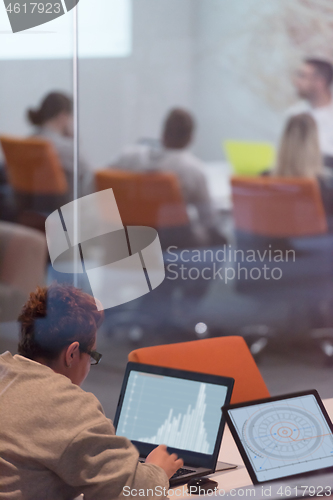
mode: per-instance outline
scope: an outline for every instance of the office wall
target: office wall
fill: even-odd
[[[106,164],[127,144],[143,136],[156,137],[163,117],[167,109],[174,105],[191,106],[192,26],[192,0],[142,0],[133,2],[133,54],[127,58],[81,60],[79,64],[80,122],[81,149],[96,169]],[[37,104],[43,94],[52,89],[72,92],[72,72],[71,61],[60,60],[44,61],[28,60],[30,61],[0,61],[0,133],[27,134],[32,131],[23,117],[27,107]]]
[[[284,99],[278,99],[283,93],[276,82],[289,79],[279,60],[285,39],[278,37],[278,27],[271,26],[272,16],[277,18],[276,1],[254,0],[241,0],[231,3],[226,0],[133,0],[133,54],[127,58],[80,60],[79,67],[80,118],[81,149],[95,169],[108,164],[124,146],[140,137],[154,137],[158,135],[163,117],[171,106],[180,105],[192,109],[197,117],[198,129],[194,151],[205,160],[217,160],[223,158],[221,142],[224,138],[277,141],[283,118]],[[0,61],[0,133],[28,134],[31,130],[23,118],[26,107],[36,104],[42,95],[52,88],[72,92],[72,74],[71,61],[53,61]],[[266,47],[267,33],[256,38],[259,26],[266,26],[271,47]],[[263,67],[271,69],[268,76],[259,74]],[[272,89],[272,96],[267,96],[267,88]],[[267,77],[266,85],[258,85]],[[270,40],[270,30],[275,34]]]
[[[192,94],[192,45],[193,39],[192,28],[193,10],[192,0],[159,0],[158,2],[150,0],[133,1],[133,53],[130,58],[86,61],[80,62],[80,120],[82,137],[85,137],[85,147],[94,152],[94,164],[103,165],[118,153],[121,148],[141,137],[157,137],[164,114],[171,106],[180,105],[191,108]],[[93,123],[93,116],[98,117],[98,122]]]
[[[287,101],[274,102],[266,95],[267,87],[258,85],[261,75],[258,74],[257,59],[265,49],[256,38],[257,23],[264,22],[265,17],[275,12],[264,12],[275,8],[274,3],[260,0],[240,0],[231,3],[227,0],[208,0],[197,4],[195,24],[194,50],[193,54],[194,64],[193,81],[195,85],[193,109],[201,121],[195,150],[207,160],[215,160],[222,157],[221,139],[261,140],[277,143],[283,119],[283,108]],[[288,78],[279,74],[279,67],[276,63],[276,76],[272,70],[272,85],[278,78]],[[271,53],[272,58],[278,57],[280,47],[276,47],[278,54]]]

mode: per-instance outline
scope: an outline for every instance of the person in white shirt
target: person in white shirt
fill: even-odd
[[[194,207],[198,218],[196,229],[201,233],[203,242],[209,244],[218,244],[226,241],[219,231],[217,214],[213,207],[207,185],[203,162],[187,149],[193,140],[195,125],[193,117],[188,111],[180,108],[174,108],[167,114],[162,131],[161,144],[136,144],[125,148],[121,155],[112,164],[112,168],[138,172],[153,171],[172,172],[177,176],[185,203],[189,206]]]
[[[289,117],[305,112],[311,114],[315,121],[318,129],[320,149],[324,159],[324,164],[329,167],[333,167],[333,100],[331,88],[333,80],[333,69],[332,64],[324,60],[308,58],[304,60],[295,77],[294,84],[298,94],[302,101],[290,108],[287,114]]]

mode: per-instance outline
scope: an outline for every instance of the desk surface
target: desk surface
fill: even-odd
[[[253,484],[247,471],[240,454],[227,425],[226,425],[221,445],[219,457],[219,461],[227,462],[238,465],[239,468],[223,472],[218,472],[209,476],[213,479],[218,482],[218,487],[226,492],[232,489],[251,485]],[[333,419],[333,398],[323,401],[326,409],[331,419]],[[190,498],[185,495],[179,494],[173,498]],[[183,493],[183,486],[179,486],[172,489],[176,490],[181,489]]]

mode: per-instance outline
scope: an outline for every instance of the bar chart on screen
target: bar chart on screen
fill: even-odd
[[[129,378],[117,429],[122,434],[134,441],[152,444],[165,444],[170,447],[189,450],[209,455],[213,451],[221,418],[221,407],[224,403],[226,396],[226,387],[197,381],[155,375],[132,371]]]
[[[170,446],[193,450],[197,452],[205,453],[209,453],[209,443],[207,440],[207,434],[204,423],[204,417],[206,410],[206,406],[205,401],[206,397],[205,390],[206,384],[201,384],[195,407],[192,409],[190,404],[185,414],[178,413],[178,416],[174,415],[174,409],[170,409],[168,417],[159,428],[157,434],[152,437],[141,437],[140,441],[154,444],[167,442]]]

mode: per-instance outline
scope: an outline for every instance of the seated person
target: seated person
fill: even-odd
[[[272,171],[272,175],[284,177],[304,177],[318,179],[325,211],[328,216],[333,215],[333,176],[330,169],[324,166],[319,145],[318,135],[316,123],[313,117],[306,113],[302,113],[289,118],[283,133],[278,153],[276,168]]]
[[[93,298],[70,285],[60,285],[56,283],[47,288],[39,288],[31,294],[20,315],[21,331],[18,349],[19,355],[12,356],[10,351],[0,355],[0,499],[35,500],[39,499],[70,500],[83,493],[85,500],[109,500],[123,497],[123,487],[128,486],[135,489],[168,488],[168,480],[184,462],[175,455],[169,455],[164,446],[155,447],[144,464],[138,462],[138,450],[124,437],[116,436],[112,422],[106,418],[99,402],[93,394],[85,392],[79,387],[89,372],[91,364],[97,364],[101,357],[96,351],[96,332],[103,319],[103,313],[98,311]],[[146,497],[155,496],[149,491]]]
[[[72,99],[64,94],[57,92],[51,92],[43,100],[39,108],[28,110],[27,115],[29,122],[37,128],[34,135],[43,138],[52,143],[57,153],[66,175],[70,190],[73,191],[74,152],[73,129],[73,104]],[[81,195],[87,194],[91,191],[92,175],[91,170],[85,160],[81,157],[79,157],[78,165]]]
[[[112,162],[112,168],[138,172],[150,171],[173,172],[178,178],[185,203],[196,208],[197,222],[195,226],[199,239],[202,237],[202,243],[223,244],[227,242],[217,229],[218,218],[213,208],[208,190],[206,178],[204,174],[204,164],[187,149],[192,142],[195,126],[193,117],[186,110],[175,108],[166,117],[162,133],[162,146],[145,144],[139,144],[127,147],[118,159]]]

